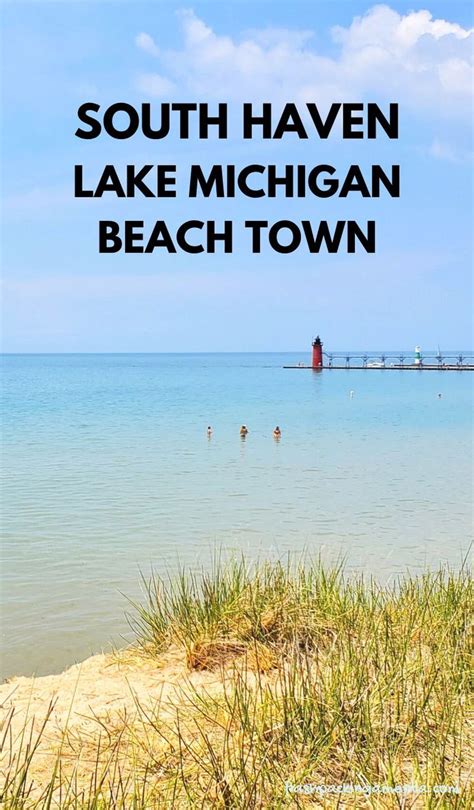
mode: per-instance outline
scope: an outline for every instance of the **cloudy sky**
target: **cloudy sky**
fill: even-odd
[[[3,350],[9,351],[240,351],[303,349],[317,331],[330,349],[410,348],[419,342],[423,347],[466,348],[472,347],[472,4],[453,0],[373,5],[355,0],[323,2],[201,1],[188,6],[173,2],[16,2],[3,7],[3,177],[2,188]],[[253,257],[246,241],[237,237],[234,255],[191,255],[156,251],[150,255],[97,254],[97,221],[103,219],[167,220],[171,230],[184,220],[196,218],[208,220],[285,219],[335,222],[339,219],[377,220],[377,254],[312,255],[303,249],[285,256],[267,250]],[[218,163],[333,164],[342,178],[349,164],[401,164],[401,198],[272,200],[187,201],[184,178],[191,163]],[[342,141],[337,134],[327,140],[242,141],[235,123],[243,101],[275,104],[317,102],[323,110],[333,101],[375,101],[385,108],[391,100],[400,104],[400,140]],[[105,107],[117,101],[161,103],[171,101],[229,102],[231,113],[230,137],[227,141],[188,139],[114,141],[106,137],[84,142],[75,138],[78,106],[88,100]],[[166,163],[178,166],[178,198],[174,200],[74,200],[73,164],[84,163],[90,178],[98,178],[105,163],[118,166]]]

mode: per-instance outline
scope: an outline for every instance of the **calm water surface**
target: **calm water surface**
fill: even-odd
[[[140,596],[139,570],[173,571],[180,562],[195,569],[208,562],[213,547],[243,551],[249,558],[282,556],[288,551],[321,553],[329,561],[345,555],[348,570],[371,572],[384,581],[407,569],[414,572],[447,561],[457,567],[469,545],[472,528],[472,373],[463,372],[327,371],[283,370],[282,365],[308,359],[305,355],[252,354],[148,355],[14,355],[3,357],[3,419],[2,676],[54,672],[103,648],[131,637],[124,614],[128,598]],[[251,431],[244,442],[238,435],[243,421]],[[279,423],[283,439],[273,441],[272,430]],[[215,429],[210,441],[205,433],[208,423]]]

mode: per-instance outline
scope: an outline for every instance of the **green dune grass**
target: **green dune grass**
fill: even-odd
[[[172,711],[136,703],[136,714],[88,741],[91,762],[87,777],[63,766],[61,748],[57,752],[56,763],[39,788],[34,781],[35,744],[48,731],[48,719],[34,737],[26,738],[13,756],[5,756],[3,802],[5,809],[62,807],[66,810],[144,810],[150,808],[277,808],[314,806],[335,807],[468,807],[473,797],[469,784],[473,750],[468,737],[472,633],[472,581],[467,571],[453,572],[445,569],[413,577],[407,576],[388,587],[362,577],[345,576],[341,567],[327,569],[318,561],[246,564],[243,560],[215,563],[211,571],[195,575],[183,571],[172,581],[155,576],[145,583],[145,601],[133,607],[131,618],[141,655],[158,659],[173,649],[184,656],[189,672],[215,672],[217,686],[211,689],[185,683]],[[322,794],[322,786],[354,785],[354,792]],[[420,793],[400,794],[403,785],[417,785]],[[8,721],[3,730],[4,749],[9,743]]]

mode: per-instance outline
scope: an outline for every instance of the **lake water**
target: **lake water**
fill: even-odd
[[[407,570],[414,572],[446,562],[458,567],[472,535],[472,372],[285,370],[281,366],[309,359],[303,354],[88,355],[12,355],[3,357],[3,413],[2,676],[53,672],[131,636],[124,614],[128,598],[140,596],[139,570],[174,571],[179,562],[196,569],[208,562],[214,548],[243,551],[249,558],[283,556],[290,551],[319,553],[330,562],[344,554],[348,570],[372,573],[383,581]],[[250,427],[244,442],[238,435],[241,422]],[[276,423],[283,429],[279,443],[271,437]],[[208,423],[215,429],[211,440],[205,435]]]

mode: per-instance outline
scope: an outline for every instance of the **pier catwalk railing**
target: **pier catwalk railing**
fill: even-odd
[[[323,368],[330,369],[376,369],[421,370],[474,370],[474,352],[469,352],[450,350],[444,352],[438,351],[420,352],[416,357],[412,351],[365,351],[345,352],[341,351],[333,352],[323,351]],[[296,365],[285,366],[285,368],[313,368],[310,364],[302,362]]]
[[[446,365],[453,366],[474,365],[474,353],[454,352],[443,353],[439,352],[422,352],[419,358],[420,362],[416,364],[413,352],[365,352],[361,353],[349,352],[323,352],[326,366],[336,365],[348,367],[352,365],[365,367],[372,363],[383,365],[399,366],[410,365],[433,365],[439,367]]]

